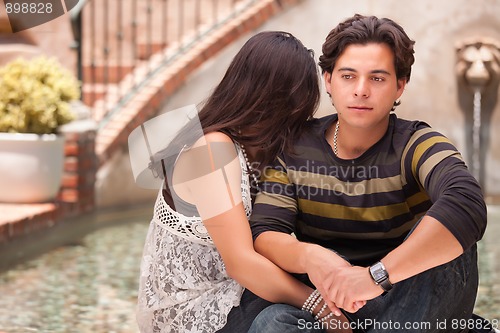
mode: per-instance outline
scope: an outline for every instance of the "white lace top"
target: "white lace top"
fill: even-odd
[[[153,216],[146,239],[141,266],[138,301],[137,320],[140,331],[144,333],[161,332],[185,333],[192,332],[208,333],[215,332],[225,326],[228,314],[232,308],[239,305],[243,289],[237,282],[227,276],[224,264],[200,218],[196,216],[188,217],[175,211],[166,203],[160,190],[155,204]],[[243,202],[247,217],[251,215],[251,201],[249,180],[246,163],[241,148],[236,145],[242,171],[241,187]]]

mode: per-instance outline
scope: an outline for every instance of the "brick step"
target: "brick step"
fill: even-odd
[[[120,81],[128,74],[133,70],[135,64],[131,63],[125,64],[127,63],[115,64],[111,61],[108,63],[97,64],[91,65],[84,65],[82,69],[84,82],[89,83],[97,84],[98,83],[116,83]]]
[[[148,60],[153,56],[164,51],[167,45],[164,43],[142,43],[136,45],[135,58],[137,59],[127,59],[119,60],[115,58],[94,60],[94,64],[84,64],[82,68],[84,81],[87,83],[116,83],[120,81],[141,63]]]
[[[143,60],[147,60],[152,56],[157,53],[162,51],[167,47],[167,43],[148,43],[150,44],[143,43],[139,43],[141,44],[137,44],[137,49],[136,54],[138,59]]]

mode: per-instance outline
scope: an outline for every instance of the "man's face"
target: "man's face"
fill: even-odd
[[[387,126],[388,116],[394,102],[402,95],[405,85],[405,80],[397,80],[394,64],[394,56],[390,47],[385,44],[370,43],[365,45],[353,44],[347,47],[338,59],[331,74],[325,72],[325,83],[327,91],[331,94],[333,103],[344,125],[360,128],[371,129],[378,126]]]

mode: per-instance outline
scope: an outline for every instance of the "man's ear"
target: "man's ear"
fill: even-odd
[[[331,76],[332,74],[328,72],[325,72],[323,75],[325,86],[327,92],[331,97]]]
[[[404,91],[406,84],[407,83],[405,78],[403,79],[399,79],[397,82],[397,87],[398,91],[397,94],[397,98],[395,99],[399,99]]]

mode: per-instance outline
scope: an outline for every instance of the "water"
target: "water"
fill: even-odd
[[[472,139],[472,173],[477,180],[480,181],[481,169],[480,153],[481,143],[481,93],[479,89],[474,92],[473,107],[473,116]]]
[[[105,218],[105,222],[98,222],[107,226],[91,232],[83,238],[72,240],[70,246],[61,246],[51,250],[36,258],[17,265],[12,269],[0,274],[0,333],[56,332],[95,333],[138,333],[134,313],[137,294],[137,280],[142,248],[149,222],[150,215],[149,208],[116,212]],[[481,280],[475,312],[489,319],[500,320],[500,267],[498,261],[500,253],[500,246],[496,239],[500,236],[500,208],[491,208],[489,226],[484,240],[479,243]]]
[[[56,248],[33,260],[23,263],[0,275],[0,332],[12,333],[37,332],[72,332],[125,333],[138,332],[135,322],[135,307],[137,295],[137,283],[141,255],[150,215],[133,218],[128,217],[131,211],[118,214],[113,218],[124,221],[122,225],[113,225],[114,221],[106,221],[109,226],[89,234],[78,241],[72,241],[72,245]]]
[[[475,312],[491,320],[496,320],[496,324],[500,322],[500,242],[497,241],[500,237],[500,206],[488,206],[488,225],[484,237],[479,243],[479,260],[480,282]],[[500,330],[500,323],[496,328]]]

